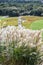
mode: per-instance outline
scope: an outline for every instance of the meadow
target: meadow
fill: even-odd
[[[34,24],[36,25],[36,27],[38,27],[38,29],[43,28],[43,17],[38,17],[38,16],[22,16],[22,19],[24,20],[24,22],[22,22],[22,26],[24,26],[25,28],[33,28],[34,30],[35,28],[33,28],[34,27]],[[13,26],[18,26],[18,17],[6,17],[7,18],[0,16],[0,27],[6,27],[6,26],[9,26],[9,25],[12,26],[13,25]],[[36,22],[35,24],[34,22]],[[33,27],[32,26],[33,26]],[[36,28],[37,29],[37,28]]]

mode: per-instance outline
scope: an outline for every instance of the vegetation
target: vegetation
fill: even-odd
[[[43,29],[43,20],[38,20],[34,22],[33,22],[30,27],[31,29],[35,30],[39,29],[37,30],[42,29]]]
[[[16,49],[14,45],[13,47],[11,45],[8,48],[10,48],[11,47],[11,49],[8,51],[6,55],[8,54],[9,51],[10,56],[5,56],[5,54],[3,54],[3,56],[0,57],[0,63],[4,65],[28,65],[28,64],[31,65],[32,64],[32,65],[37,65],[37,64],[40,65],[42,63],[42,60],[41,57],[43,57],[42,53],[40,53],[40,51],[37,49],[38,46],[35,47],[33,47],[32,48],[30,46],[28,47],[23,45],[21,47],[17,47]],[[16,44],[15,42],[12,43],[12,45]],[[4,51],[4,49],[2,51]],[[13,53],[12,53],[13,50]],[[11,50],[12,49],[12,51]],[[41,54],[41,55],[40,55]]]
[[[39,16],[43,16],[42,13],[43,15],[43,3],[39,2],[29,2],[25,3],[24,1],[23,3],[11,2],[13,3],[9,2],[10,3],[4,2],[0,2],[0,15],[5,16],[11,16],[12,17],[22,15],[30,15]]]
[[[0,27],[5,27],[10,25],[10,26],[13,25],[13,26],[18,26],[18,17],[8,17],[8,18],[2,17],[2,16],[0,16]],[[41,21],[40,20],[42,20],[42,23],[43,23],[43,17],[38,17],[38,16],[22,16],[22,19],[24,20],[24,22],[22,22],[22,24],[25,28],[30,28],[31,24],[33,24],[35,21],[39,21],[41,23]],[[37,26],[39,23],[36,25]],[[41,25],[41,24],[40,24]],[[42,26],[43,26],[43,25]],[[42,27],[43,28],[43,27]]]
[[[24,0],[23,1],[21,0],[0,0],[0,65],[42,65],[43,63],[43,1],[41,0],[40,1],[38,0],[37,1],[31,0],[26,0],[28,1]],[[24,27],[20,27],[19,29],[18,24],[18,16],[21,16],[23,20],[22,21],[22,26]]]
[[[43,33],[43,30],[41,30],[41,32],[40,32],[40,30],[39,31],[38,30],[29,30],[29,29],[26,29],[21,27],[21,28],[15,27],[15,26],[7,26],[6,28],[2,28],[2,29],[0,29],[0,62],[2,65],[41,65],[43,63],[43,40],[42,40],[42,34],[41,33]],[[40,34],[41,34],[41,35]],[[40,41],[40,42],[39,42]]]

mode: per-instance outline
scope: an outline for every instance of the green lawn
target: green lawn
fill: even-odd
[[[30,29],[37,30],[43,29],[43,20],[38,20],[34,22],[30,25]],[[43,37],[43,32],[42,34],[42,39]]]
[[[43,29],[43,20],[38,20],[34,22],[30,25],[30,29],[37,30]]]

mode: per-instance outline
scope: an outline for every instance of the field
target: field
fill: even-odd
[[[35,30],[40,29],[42,29],[43,27],[43,20],[38,20],[34,22],[33,22],[30,27],[30,28]]]
[[[22,16],[22,18],[24,21],[23,23],[22,21],[22,26],[23,26],[28,29],[38,30],[43,29],[43,17],[33,16]],[[13,26],[18,26],[18,17],[4,17],[0,16],[0,28],[3,27],[10,26],[8,25]]]
[[[33,28],[34,27],[34,24],[32,23],[37,22],[37,24],[35,24],[36,26],[34,29],[36,28],[37,29],[36,27],[40,28],[38,29],[43,28],[43,24],[42,26],[43,22],[43,17],[33,16],[22,16],[22,18],[24,21],[23,23],[22,21],[22,26],[24,26],[26,28]],[[4,17],[0,16],[0,27],[5,27],[9,25],[12,26],[10,25],[18,26],[18,17]],[[32,26],[33,24],[33,27]],[[39,25],[39,26],[38,27],[38,25]]]

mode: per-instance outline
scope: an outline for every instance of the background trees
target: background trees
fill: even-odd
[[[6,15],[11,16],[18,16],[22,14],[23,15],[31,15],[38,16],[42,16],[43,12],[43,4],[41,3],[34,2],[30,3],[32,2],[24,3],[26,2],[22,3],[18,3],[16,2],[12,3],[8,2],[9,3],[5,2],[7,3],[3,2],[5,3],[0,3],[0,15],[4,16],[8,16]]]

